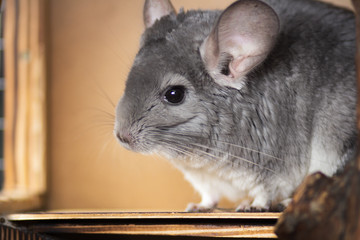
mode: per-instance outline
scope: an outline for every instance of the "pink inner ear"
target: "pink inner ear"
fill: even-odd
[[[169,0],[146,0],[144,6],[143,15],[145,27],[148,28],[152,26],[155,22],[163,17],[172,13],[176,13],[176,12],[172,4]]]
[[[274,10],[264,3],[258,0],[242,0],[236,2],[228,7],[222,14],[207,39],[205,40],[200,48],[203,60],[209,72],[216,81],[221,78],[220,84],[233,86],[234,82],[240,82],[246,75],[250,71],[264,60],[270,52],[275,44],[279,29],[279,20]],[[223,64],[230,55],[232,60],[229,64],[230,76],[226,76],[222,74]]]
[[[229,68],[232,75],[235,79],[244,76],[263,61],[266,57],[266,55],[260,55],[256,56],[241,56],[237,58],[232,60],[229,65]]]
[[[243,63],[246,58],[247,57],[242,56],[232,60],[229,64],[229,68],[230,72],[232,78],[236,78],[240,77],[238,76],[239,74],[237,73],[242,73],[246,71],[247,69]]]

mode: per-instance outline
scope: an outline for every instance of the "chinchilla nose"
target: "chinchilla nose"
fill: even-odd
[[[126,130],[121,130],[116,133],[116,135],[117,139],[122,143],[130,147],[134,144],[134,138],[130,132]]]

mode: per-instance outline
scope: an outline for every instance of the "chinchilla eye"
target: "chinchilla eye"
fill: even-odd
[[[185,97],[185,87],[181,86],[170,86],[166,91],[164,95],[164,99],[167,103],[174,104],[181,104],[183,101]]]

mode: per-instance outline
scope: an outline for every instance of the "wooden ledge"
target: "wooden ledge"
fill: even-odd
[[[265,238],[272,239],[276,238],[274,231],[274,226],[281,213],[196,213],[174,212],[40,212],[38,213],[16,214],[7,215],[3,217],[4,225],[10,227],[35,234],[59,237],[62,239],[86,239],[91,234],[95,235],[118,236],[131,236],[135,238],[138,236],[151,236],[174,237],[178,236],[187,237],[221,237],[254,238]]]
[[[176,212],[105,212],[101,211],[87,212],[81,212],[75,211],[71,212],[67,211],[63,212],[53,212],[48,212],[25,213],[15,214],[11,214],[6,216],[7,219],[11,221],[33,221],[56,220],[93,220],[106,219],[110,220],[119,219],[184,219],[231,219],[254,220],[277,220],[282,213],[265,212],[267,213],[249,213],[227,212],[205,213],[198,213]]]

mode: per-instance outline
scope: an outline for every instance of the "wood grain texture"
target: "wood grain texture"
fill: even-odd
[[[54,212],[48,211],[50,212],[27,213],[23,213],[6,215],[8,220],[15,221],[34,221],[57,220],[81,220],[88,219],[86,220],[108,219],[108,220],[115,219],[227,219],[260,220],[277,220],[282,213],[263,212],[265,213],[234,213],[229,212],[219,213],[198,213],[176,212],[103,212],[99,211],[89,212],[76,212],[68,211]]]
[[[278,213],[196,213],[174,212],[57,212],[41,212],[43,213],[13,214],[5,216],[4,221],[12,225],[30,232],[37,234],[57,236],[69,235],[73,236],[108,235],[149,236],[177,236],[208,237],[225,237],[248,238],[267,238],[271,239],[276,238],[274,231],[274,226],[280,214]]]
[[[4,188],[0,195],[0,213],[40,208],[43,202],[41,197],[46,191],[46,119],[46,74],[45,11],[45,0],[8,0],[5,7],[6,11],[5,18],[5,76],[6,81],[5,102],[5,139],[4,156]]]

